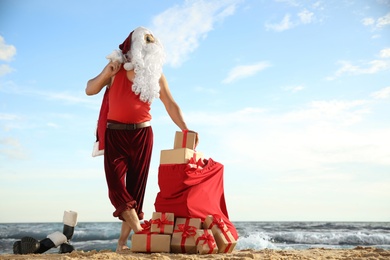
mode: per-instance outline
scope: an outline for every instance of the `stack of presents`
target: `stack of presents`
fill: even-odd
[[[132,235],[132,252],[156,252],[198,254],[231,253],[236,245],[238,237],[237,231],[229,219],[224,196],[223,177],[223,165],[210,159],[203,158],[203,154],[195,150],[196,134],[184,131],[175,133],[174,149],[161,151],[158,181],[160,191],[157,195],[155,205],[156,210],[149,221],[145,221],[142,225],[144,230]]]
[[[204,254],[227,253],[232,252],[236,244],[236,240],[225,224],[218,215],[208,215],[202,223],[201,218],[175,218],[173,213],[168,213],[154,212],[151,221],[145,221],[142,225],[144,230],[132,235],[132,251],[137,252],[163,252],[170,253]]]

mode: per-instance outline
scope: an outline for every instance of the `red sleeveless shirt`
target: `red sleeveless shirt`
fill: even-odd
[[[122,67],[115,76],[113,83],[110,87],[108,101],[109,99],[108,121],[112,121],[129,124],[135,123],[139,123],[151,120],[150,107],[150,103],[141,101],[138,94],[137,96],[132,90],[132,83],[127,77],[127,71]]]

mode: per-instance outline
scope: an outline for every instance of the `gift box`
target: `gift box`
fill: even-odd
[[[153,232],[163,234],[171,234],[173,233],[174,223],[174,214],[172,213],[158,212],[153,212],[152,218],[150,222],[151,224],[150,230],[153,234]]]
[[[194,229],[201,229],[202,227],[202,222],[200,218],[176,218],[175,223],[174,231],[182,229],[181,228],[181,226],[192,226],[196,228]]]
[[[178,131],[175,134],[174,145],[173,149],[183,148],[187,148],[193,150],[195,149],[196,139],[196,134],[191,132],[185,131],[182,132]]]
[[[189,162],[191,158],[194,158],[196,162],[200,159],[203,159],[203,154],[200,152],[195,151],[191,149],[185,148],[180,148],[176,149],[162,150],[160,156],[160,164],[185,164]]]
[[[203,228],[206,229],[211,229],[216,242],[218,247],[218,252],[221,253],[228,253],[232,252],[237,243],[236,239],[234,237],[222,219],[219,215],[208,215],[205,219],[203,224]]]
[[[134,252],[143,252],[147,253],[156,252],[161,252],[170,253],[170,248],[171,236],[166,234],[159,234],[147,232],[143,233],[142,234],[142,230],[141,233],[137,233],[132,235],[132,237],[131,241],[132,245],[131,250]]]
[[[195,237],[195,242],[197,246],[197,252],[200,254],[214,254],[218,252],[218,247],[215,240],[213,235],[212,230],[208,229],[199,229],[200,230],[197,230],[194,239]]]
[[[174,232],[172,236],[171,243],[171,252],[176,253],[184,253],[193,254],[197,253],[197,247],[195,241],[195,235],[197,230],[201,228],[201,218],[177,218],[175,224]]]

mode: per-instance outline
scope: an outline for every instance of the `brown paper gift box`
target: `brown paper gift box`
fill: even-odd
[[[200,218],[177,218],[175,222],[175,226],[171,241],[171,252],[176,253],[186,253],[193,254],[197,253],[197,248],[194,237],[196,233],[196,230],[200,229],[202,224]]]
[[[202,227],[202,222],[200,218],[176,218],[175,223],[174,231],[179,229],[179,225],[186,225],[195,227],[197,229],[201,229]]]
[[[171,243],[170,248],[171,246],[171,252],[174,253],[179,253],[196,254],[197,252],[197,247],[195,241],[194,235],[185,236],[183,232],[172,233]]]
[[[237,243],[237,241],[236,240],[228,229],[226,225],[220,217],[216,215],[208,215],[205,219],[203,224],[203,228],[206,229],[211,229],[213,233],[216,242],[218,246],[218,252],[221,253],[231,253],[235,247]]]
[[[213,230],[207,229],[200,229],[196,231],[195,240],[197,246],[197,250],[199,254],[216,254],[218,251],[218,247],[213,236],[212,231]]]
[[[159,234],[147,233],[145,234],[133,234],[132,237],[132,246],[131,250],[134,252],[144,252],[148,253],[153,252],[163,252],[170,253],[170,248],[171,236],[166,234]]]
[[[188,148],[192,150],[194,150],[195,149],[196,135],[195,133],[189,132],[185,133],[180,131],[176,131],[175,135],[174,144],[174,149],[183,148]],[[186,139],[185,141],[183,140],[185,135],[186,135]],[[183,147],[183,142],[186,145],[184,146]]]
[[[160,164],[183,164],[188,163],[191,158],[195,156],[196,161],[200,160],[198,159],[203,159],[203,153],[194,151],[194,150],[186,148],[180,148],[178,149],[162,150],[160,156]]]
[[[152,218],[150,222],[151,222],[151,226],[150,230],[152,233],[171,234],[173,233],[174,223],[174,215],[173,213],[159,212],[153,212]]]

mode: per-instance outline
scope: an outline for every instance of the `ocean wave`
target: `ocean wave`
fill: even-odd
[[[351,233],[331,233],[327,232],[319,233],[305,232],[307,233],[297,232],[292,233],[286,232],[281,232],[270,235],[271,241],[275,243],[302,244],[307,244],[312,245],[316,244],[335,245],[349,245],[356,246],[360,245],[364,246],[373,245],[390,245],[390,236],[383,234],[366,234],[361,232]]]
[[[318,247],[335,248],[352,248],[356,246],[372,246],[380,248],[390,249],[390,223],[376,222],[369,223],[341,222],[233,222],[237,229],[239,236],[236,248],[239,250],[246,249],[260,250],[265,248],[272,249],[302,249]],[[76,249],[85,251],[107,249],[115,250],[121,226],[121,222],[95,222],[93,223],[85,222],[78,224],[75,228],[71,243]],[[30,236],[39,240],[56,231],[62,231],[63,227],[63,223],[16,223],[14,224],[0,224],[0,253],[12,253],[12,246],[14,242],[25,236]]]

